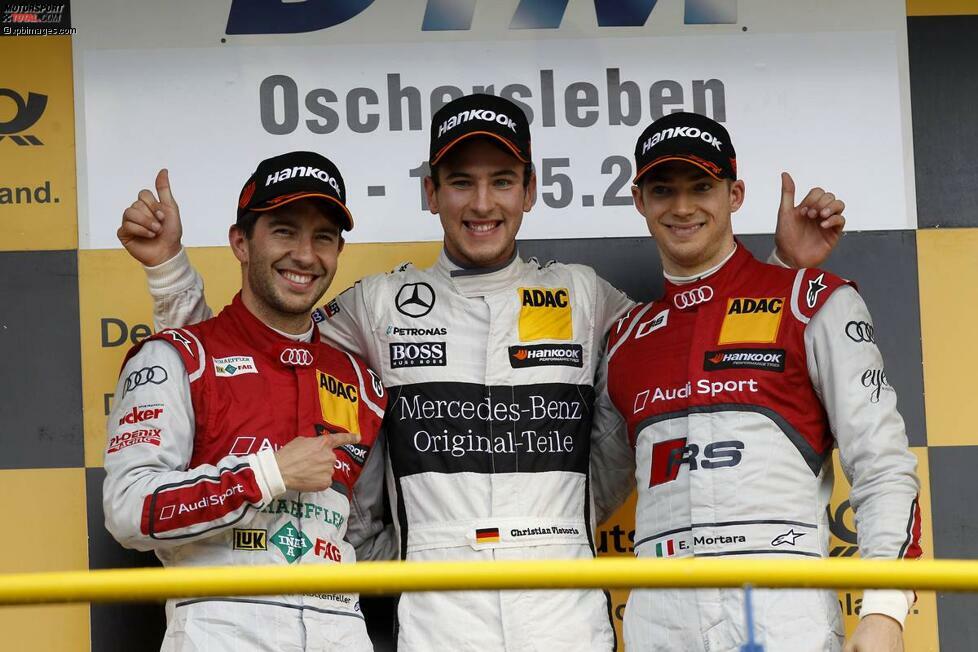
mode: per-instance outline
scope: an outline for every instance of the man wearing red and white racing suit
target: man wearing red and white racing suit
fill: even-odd
[[[358,509],[355,484],[366,463],[381,463],[382,453],[371,454],[387,402],[382,385],[361,360],[319,341],[308,311],[332,277],[342,221],[309,200],[258,217],[239,214],[238,231],[253,230],[247,238],[251,268],[272,260],[272,269],[287,270],[290,278],[317,278],[291,290],[285,278],[271,290],[291,302],[295,335],[283,330],[281,312],[252,281],[217,317],[186,328],[163,331],[134,347],[129,353],[116,390],[105,456],[104,508],[107,528],[126,547],[154,551],[166,567],[189,566],[328,564],[355,562],[354,548],[345,539],[350,512]],[[356,594],[326,594],[172,599],[166,605],[167,627],[162,650],[256,651],[273,649],[291,652],[372,650]],[[298,242],[310,223],[316,224],[313,247]],[[327,184],[313,183],[306,191],[323,191]],[[283,258],[263,256],[270,251],[285,251]],[[325,248],[330,255],[308,255]],[[329,259],[320,270],[316,258]],[[324,166],[326,158],[309,155]],[[277,327],[261,321],[255,311]]]
[[[842,466],[852,484],[851,501],[856,514],[860,551],[865,558],[910,558],[920,556],[916,466],[872,330],[870,314],[853,285],[821,270],[792,270],[761,263],[733,239],[728,216],[742,201],[744,182],[736,180],[734,156],[724,127],[698,115],[674,114],[652,124],[639,141],[636,202],[659,246],[667,276],[664,298],[632,309],[612,331],[609,342],[608,390],[615,405],[626,418],[629,440],[635,451],[638,495],[634,546],[638,557],[828,557],[827,509],[833,485],[831,454],[838,443]],[[632,591],[623,625],[628,650],[735,651],[746,641],[742,591],[734,589]],[[753,601],[757,634],[768,652],[841,650],[844,634],[837,596],[829,590],[755,591]],[[910,591],[865,591],[861,616],[875,615],[896,637],[914,597]],[[714,147],[683,135],[711,134],[723,144],[723,154],[710,154]]]

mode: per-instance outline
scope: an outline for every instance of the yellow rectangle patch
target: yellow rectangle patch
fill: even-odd
[[[729,298],[727,307],[717,344],[754,343],[772,343],[777,340],[784,304],[784,298]]]
[[[541,340],[573,340],[573,324],[569,293],[568,288],[534,288],[517,288],[518,296],[521,306],[519,320],[519,338],[521,342],[527,342]]]
[[[345,383],[317,369],[317,374],[319,382],[319,396],[323,419],[329,424],[346,431],[356,433],[360,432],[358,413],[358,388],[354,385]]]

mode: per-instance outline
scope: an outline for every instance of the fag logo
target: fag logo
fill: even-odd
[[[35,125],[44,113],[48,99],[47,95],[29,92],[26,100],[19,94],[10,88],[0,88],[0,98],[7,98],[13,102],[15,106],[14,116],[9,121],[0,123],[0,142],[7,136],[18,146],[42,146],[43,142],[34,135],[21,133]],[[7,111],[0,111],[0,114],[7,114]]]
[[[519,341],[524,342],[543,340],[573,340],[573,325],[569,291],[567,288],[535,288],[518,288],[517,292],[520,303],[519,326]]]
[[[729,299],[726,311],[718,339],[718,344],[753,343],[774,343],[777,339],[783,311],[784,297],[768,298],[748,298],[738,297]]]

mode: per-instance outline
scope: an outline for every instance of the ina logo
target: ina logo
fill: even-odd
[[[290,564],[295,563],[308,551],[311,546],[311,541],[297,526],[288,522],[271,537],[273,545],[279,549]]]
[[[5,88],[0,88],[0,98],[7,98],[13,102],[16,108],[13,117],[10,121],[0,123],[0,140],[7,136],[15,143],[20,146],[40,146],[44,143],[34,135],[22,133],[34,125],[42,116],[47,104],[48,96],[36,93],[29,92],[26,101],[22,96],[11,89]]]

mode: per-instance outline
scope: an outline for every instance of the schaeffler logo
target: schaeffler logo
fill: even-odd
[[[268,175],[265,185],[267,187],[279,182],[294,178],[303,177],[313,177],[330,185],[336,192],[338,196],[342,199],[342,192],[336,179],[325,171],[318,168],[303,166],[294,166],[294,167],[282,169],[275,173]]]
[[[21,133],[33,126],[42,117],[49,98],[45,95],[29,92],[26,100],[19,94],[8,88],[0,88],[0,98],[7,98],[13,102],[16,107],[12,118],[6,122],[0,122],[0,142],[7,136],[16,144],[20,146],[40,146],[44,143],[34,135]],[[8,111],[0,110],[0,115],[9,115]],[[0,109],[4,106],[0,101]]]
[[[252,0],[233,0],[226,29],[226,34],[277,34],[311,32],[334,27],[356,17],[373,4],[375,0],[307,0],[303,2],[256,2]],[[472,29],[477,4],[476,0],[427,0],[421,27],[421,31],[464,31]],[[598,27],[640,27],[646,25],[658,0],[593,0]],[[509,30],[542,29],[555,29],[560,28],[569,0],[521,0],[517,5],[509,25]],[[737,20],[737,0],[685,0],[684,23],[688,25],[707,24],[735,24]]]

